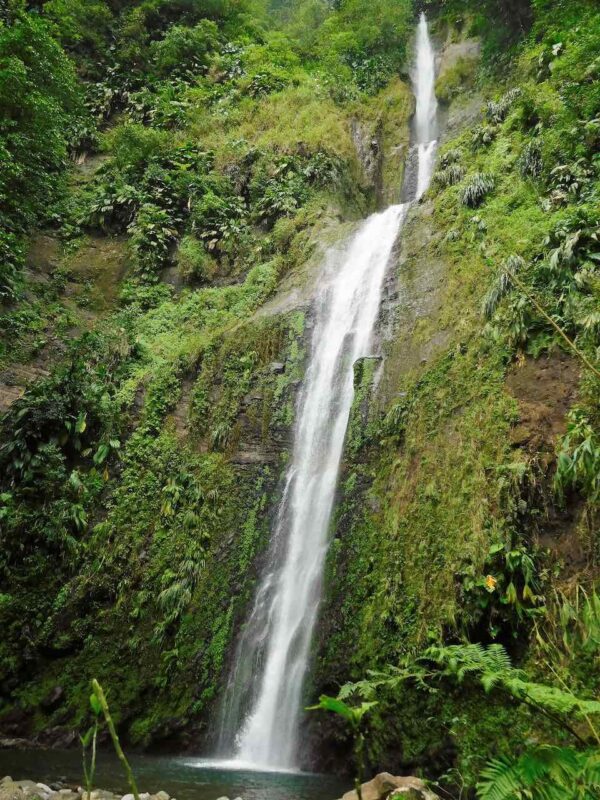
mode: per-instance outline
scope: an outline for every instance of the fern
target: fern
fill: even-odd
[[[594,750],[579,752],[573,749],[544,745],[526,751],[517,759],[505,757],[497,758],[489,762],[477,787],[480,800],[576,800],[591,800],[598,797],[600,786],[600,751]]]
[[[461,684],[468,676],[478,681],[487,693],[494,688],[501,689],[517,700],[531,706],[552,719],[573,733],[568,723],[569,719],[585,719],[595,716],[600,716],[600,701],[578,697],[570,691],[528,680],[526,674],[513,666],[503,646],[499,644],[493,644],[486,647],[476,642],[476,644],[441,646],[431,647],[425,651],[423,658],[436,664],[441,675],[455,678]]]

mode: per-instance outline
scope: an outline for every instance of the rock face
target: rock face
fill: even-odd
[[[394,776],[386,772],[379,774],[369,782],[362,784],[361,790],[363,800],[391,800],[395,798],[399,800],[438,800],[438,796],[428,789],[423,781],[418,778],[410,776],[404,777]],[[342,800],[358,800],[358,793],[354,790],[344,794]]]

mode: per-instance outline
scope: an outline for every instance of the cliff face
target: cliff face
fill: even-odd
[[[506,258],[513,254],[537,264],[550,257],[549,243],[564,217],[564,207],[545,202],[541,171],[534,179],[523,166],[526,153],[539,146],[551,174],[554,117],[532,134],[530,118],[540,119],[543,99],[556,90],[553,78],[540,76],[533,64],[541,45],[524,49],[500,87],[475,79],[486,66],[479,41],[440,24],[440,67],[438,86],[444,130],[431,190],[411,211],[402,233],[381,319],[382,359],[376,382],[370,369],[361,370],[350,427],[328,568],[327,587],[310,694],[337,693],[337,687],[414,654],[438,640],[502,642],[514,657],[544,675],[532,633],[555,592],[570,592],[578,582],[588,586],[595,580],[598,519],[594,497],[575,482],[560,494],[556,455],[579,407],[591,418],[598,411],[589,393],[596,377],[516,289],[510,300],[490,300]],[[495,751],[517,752],[523,737],[536,734],[530,723],[494,697],[471,696],[467,688],[427,697],[407,684],[385,700],[386,711],[370,730],[370,759],[374,769],[400,763],[409,771],[423,765],[434,775],[456,766],[468,781],[476,770],[483,740]],[[313,738],[312,755],[323,769],[334,767],[349,741],[334,721],[310,718],[306,723]],[[475,173],[492,175],[490,195],[469,206],[463,191]],[[551,291],[539,277],[533,283],[552,309]],[[580,676],[583,691],[593,691],[594,678]],[[584,209],[594,192],[573,202]],[[528,319],[516,334],[516,319]]]
[[[290,448],[297,390],[304,373],[320,265],[327,246],[343,240],[369,211],[398,200],[408,146],[413,100],[404,79],[389,76],[376,59],[316,77],[298,61],[296,45],[264,37],[238,51],[225,44],[194,85],[159,86],[152,98],[137,96],[109,122],[102,156],[87,157],[73,172],[62,217],[30,238],[24,296],[3,315],[13,344],[0,349],[3,459],[0,618],[0,733],[52,744],[73,742],[86,717],[90,676],[106,684],[124,737],[133,745],[196,748],[205,740],[260,567]],[[598,485],[598,380],[579,356],[594,360],[598,345],[597,76],[598,17],[592,3],[577,2],[556,16],[541,2],[532,32],[499,54],[477,8],[440,11],[437,27],[441,137],[435,181],[407,218],[387,282],[380,323],[380,356],[355,363],[355,400],[348,430],[308,699],[441,641],[502,642],[514,657],[545,678],[534,632],[556,619],[551,597],[597,579]],[[424,769],[433,775],[457,768],[470,785],[490,752],[510,751],[543,729],[499,699],[461,690],[425,695],[407,687],[374,722],[368,747],[372,767]],[[307,718],[305,761],[321,768],[344,769],[350,750],[349,738],[331,719]],[[584,694],[597,690],[591,668],[563,673]],[[531,302],[530,294],[566,333],[574,349]],[[516,270],[526,294],[506,275]],[[356,84],[366,69],[374,84]]]
[[[14,338],[0,349],[3,459],[1,639],[0,734],[55,745],[74,743],[87,709],[91,676],[107,684],[123,734],[131,745],[198,749],[204,745],[260,568],[290,447],[297,391],[303,376],[312,323],[311,308],[326,247],[344,240],[363,216],[383,201],[402,172],[413,97],[398,76],[363,94],[345,72],[335,86],[339,101],[300,65],[290,42],[279,43],[275,34],[274,51],[246,40],[233,57],[225,48],[206,77],[204,71],[156,84],[143,76],[154,103],[162,91],[178,93],[177,118],[159,122],[155,111],[140,124],[138,95],[104,123],[103,152],[79,155],[55,223],[30,235],[23,276],[27,293],[6,307],[5,318]],[[248,77],[261,58],[285,62],[273,84],[248,90]],[[197,99],[201,91],[212,92],[210,103]]]

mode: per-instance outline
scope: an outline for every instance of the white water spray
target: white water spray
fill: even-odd
[[[425,15],[421,14],[417,30],[416,43],[416,55],[415,62],[411,71],[411,78],[416,99],[416,106],[413,124],[413,138],[418,151],[418,160],[417,181],[415,199],[419,199],[428,187],[432,172],[436,149],[437,125],[437,101],[435,95],[435,56],[429,35]]]
[[[321,595],[322,574],[328,543],[328,531],[353,393],[353,363],[359,358],[371,354],[387,265],[409,204],[400,204],[365,219],[345,250],[331,250],[325,265],[317,307],[310,362],[299,399],[292,458],[268,554],[268,564],[238,646],[223,709],[220,748],[236,765],[260,769],[295,768],[303,686],[309,662],[310,647]],[[412,78],[417,101],[413,135],[419,156],[416,193],[417,200],[429,185],[435,151],[436,102],[434,92],[434,55],[423,14],[419,22],[416,44],[416,63]]]

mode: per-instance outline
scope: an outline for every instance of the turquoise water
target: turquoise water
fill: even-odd
[[[332,777],[302,773],[261,773],[253,771],[224,769],[218,766],[208,768],[192,756],[168,757],[132,755],[130,759],[141,792],[163,790],[179,800],[216,800],[223,795],[232,799],[240,796],[244,800],[335,800],[350,788],[349,784]],[[79,751],[34,750],[14,751],[0,750],[0,776],[9,775],[15,780],[28,779],[46,783],[60,782],[80,784],[82,779],[81,760]],[[115,792],[129,792],[119,764],[112,754],[101,752],[98,756],[95,786]]]

